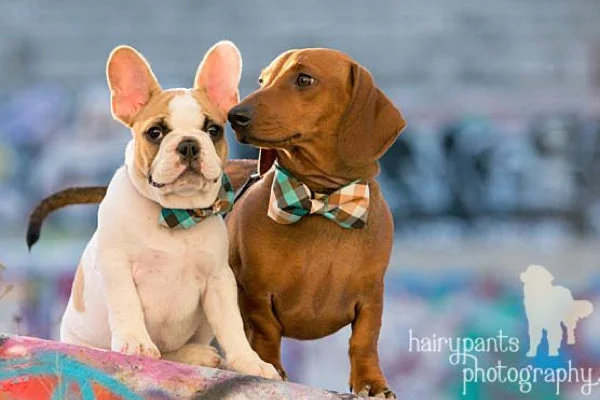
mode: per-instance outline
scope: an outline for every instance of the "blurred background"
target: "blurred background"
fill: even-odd
[[[576,298],[588,298],[600,308],[600,35],[600,0],[443,0],[355,2],[306,0],[294,3],[266,0],[254,2],[162,1],[0,0],[0,262],[3,266],[0,297],[10,285],[14,285],[0,300],[0,331],[56,339],[60,316],[67,300],[77,261],[95,226],[96,206],[79,206],[60,211],[47,220],[40,242],[29,254],[24,241],[28,213],[36,202],[54,191],[73,185],[105,185],[122,160],[129,132],[111,119],[104,71],[107,54],[118,44],[132,44],[149,59],[163,87],[189,87],[204,52],[219,39],[232,39],[240,48],[244,61],[241,96],[255,90],[259,71],[283,50],[301,47],[333,47],[347,52],[372,72],[380,86],[402,110],[409,126],[381,162],[380,180],[395,217],[397,237],[386,285],[386,304],[380,347],[383,368],[394,389],[406,399],[524,399],[515,384],[476,384],[462,397],[460,369],[449,364],[447,353],[410,353],[408,329],[418,336],[495,336],[499,329],[522,340],[519,354],[487,354],[481,362],[492,366],[499,359],[512,365],[558,365],[572,359],[574,366],[600,368],[600,311],[579,323],[576,346],[563,346],[558,360],[526,358],[527,334],[519,274],[530,263],[543,264],[556,276],[555,283],[571,288]],[[348,328],[331,337],[315,342],[286,341],[284,351],[285,364],[293,381],[346,392]],[[255,157],[255,150],[238,145],[229,131],[232,157]],[[537,384],[528,399],[554,398],[554,386]],[[583,399],[578,383],[561,389],[560,399]]]

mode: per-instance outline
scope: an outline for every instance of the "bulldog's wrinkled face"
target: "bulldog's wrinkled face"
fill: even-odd
[[[135,139],[134,156],[135,166],[147,179],[147,183],[151,189],[162,194],[177,193],[182,196],[192,196],[198,192],[208,191],[213,185],[219,185],[223,164],[227,156],[227,146],[224,135],[225,120],[201,91],[177,89],[163,92],[151,100],[136,119],[132,127]]]
[[[223,168],[227,155],[227,145],[224,134],[227,113],[238,101],[238,85],[241,73],[241,58],[237,49],[231,42],[219,42],[208,51],[198,69],[193,88],[162,90],[144,57],[131,47],[119,46],[110,55],[107,66],[107,74],[111,95],[112,110],[114,117],[130,128],[133,136],[126,153],[126,164],[136,187],[144,195],[168,207],[204,207],[214,201],[220,187]],[[175,198],[191,198],[200,197],[199,201],[182,203]]]

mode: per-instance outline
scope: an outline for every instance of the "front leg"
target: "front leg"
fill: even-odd
[[[541,342],[542,338],[542,332],[543,324],[538,324],[534,319],[529,319],[528,322],[529,344],[529,349],[527,353],[527,357],[534,357],[537,355],[537,351],[538,347]]]
[[[225,265],[224,267],[215,269],[207,279],[205,291],[202,300],[204,311],[210,325],[218,341],[225,353],[229,367],[239,372],[274,379],[281,379],[272,365],[264,362],[251,348],[246,338],[237,299],[237,289],[234,276],[229,266]]]
[[[287,380],[287,375],[281,361],[281,352],[282,326],[274,314],[272,300],[270,297],[248,296],[243,293],[243,288],[240,288],[240,307],[243,314],[246,318],[246,322],[248,327],[248,336],[251,346],[263,360],[273,365],[283,380]]]
[[[389,388],[379,365],[378,349],[377,349],[383,309],[383,283],[373,290],[372,295],[363,302],[357,305],[356,315],[352,325],[352,332],[349,344],[349,353],[351,366],[350,377],[350,389],[360,396],[370,396],[390,398],[396,398],[395,393]]]
[[[160,359],[160,352],[151,339],[146,327],[142,307],[132,274],[132,266],[125,255],[118,251],[112,243],[112,247],[100,247],[104,250],[98,252],[97,260],[102,282],[102,286],[107,305],[111,338],[111,350],[123,353],[141,355]]]

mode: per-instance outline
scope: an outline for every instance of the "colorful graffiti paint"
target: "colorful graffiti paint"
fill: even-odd
[[[271,381],[251,376],[243,376],[230,371],[197,367],[111,352],[66,345],[61,343],[25,337],[3,336],[0,340],[0,400],[59,400],[70,399],[93,400],[192,399],[202,400],[215,399],[295,399],[299,398],[316,399],[341,399],[354,397],[349,395],[341,395],[291,383]]]

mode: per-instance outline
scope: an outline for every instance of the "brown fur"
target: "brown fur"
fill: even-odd
[[[366,179],[370,186],[369,218],[365,229],[345,229],[321,216],[309,216],[292,225],[279,225],[267,216],[270,190],[274,173],[270,171],[242,197],[228,218],[230,238],[230,262],[238,283],[241,308],[253,347],[264,360],[274,365],[285,376],[280,357],[281,338],[316,339],[333,333],[349,323],[353,326],[349,349],[351,366],[350,385],[356,393],[393,396],[380,369],[377,348],[383,305],[383,280],[390,256],[393,238],[393,222],[391,213],[374,178],[378,171],[377,159],[389,148],[406,123],[391,102],[375,85],[369,72],[343,53],[325,49],[304,49],[284,53],[263,71],[261,88],[250,95],[236,107],[248,107],[253,110],[252,122],[245,128],[233,124],[239,140],[276,152],[278,162],[314,191],[329,192],[355,179]],[[317,80],[311,87],[300,89],[294,85],[300,72],[313,76]]]
[[[56,210],[71,205],[100,203],[106,194],[107,186],[98,186],[96,187],[77,187],[65,189],[50,195],[38,203],[30,215],[27,233],[27,243],[30,248],[39,240],[42,225],[47,216]],[[257,171],[257,161],[246,159],[236,159],[226,161],[225,171],[229,176],[233,186],[236,191],[241,187],[251,174]]]

